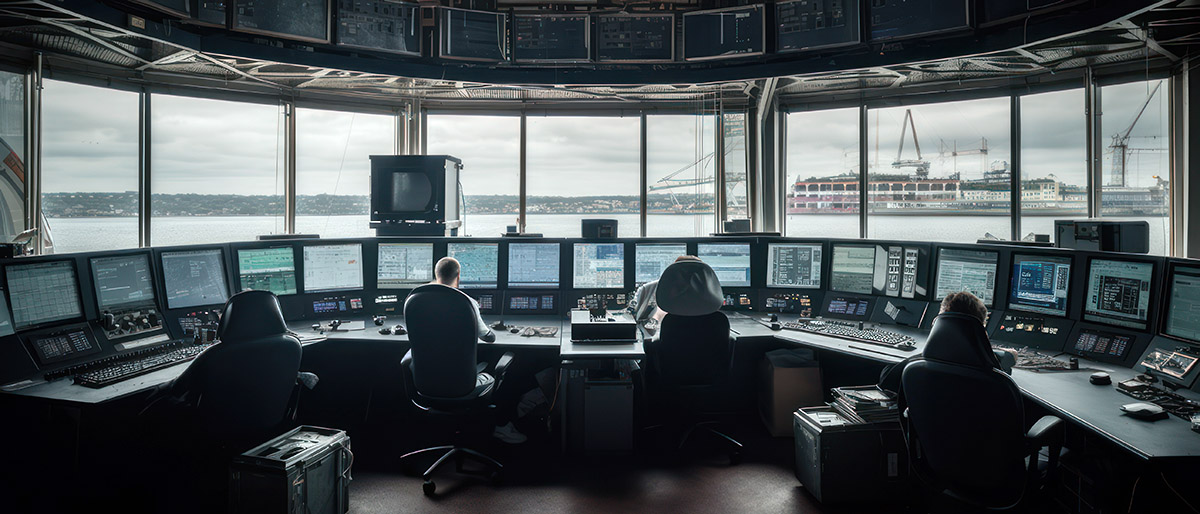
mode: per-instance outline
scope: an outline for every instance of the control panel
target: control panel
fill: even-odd
[[[723,297],[722,310],[732,310],[736,311],[745,310],[754,310],[752,298],[749,293],[724,293]]]
[[[765,294],[761,303],[763,310],[767,312],[777,313],[796,314],[801,318],[810,318],[814,316],[814,294],[810,293],[790,292],[774,292]]]
[[[179,316],[178,320],[184,339],[192,340],[198,342],[212,342],[216,340],[216,333],[220,321],[221,313],[220,309],[213,309],[209,310],[198,310],[184,313]]]
[[[868,320],[871,316],[873,305],[873,301],[871,298],[830,294],[824,300],[821,311],[821,315],[836,318],[852,320]]]
[[[141,335],[147,335],[151,332],[162,331],[162,319],[155,308],[135,307],[135,308],[106,310],[101,314],[100,323],[105,338],[110,341],[129,339]]]
[[[1147,349],[1140,357],[1137,365],[1145,368],[1148,374],[1155,375],[1166,381],[1180,384],[1186,388],[1192,387],[1200,374],[1200,366],[1196,366],[1200,358],[1200,350],[1193,346],[1163,337],[1156,337],[1149,345]]]
[[[1074,322],[1067,319],[1010,311],[1004,311],[999,317],[999,322],[989,337],[994,341],[1003,341],[1042,350],[1062,351],[1073,326]]]
[[[335,296],[326,296],[316,299],[311,302],[311,315],[320,317],[339,314],[356,313],[362,313],[364,308],[364,303],[361,296],[353,295],[337,295]]]
[[[86,324],[72,324],[56,328],[29,333],[26,337],[28,342],[42,365],[71,360],[79,357],[96,353],[102,350],[90,333]]]
[[[395,315],[401,314],[403,310],[403,303],[399,295],[393,294],[382,294],[375,297],[374,303],[375,309],[376,314]]]
[[[603,308],[607,310],[620,310],[626,308],[628,299],[633,293],[594,293],[592,294],[586,294],[577,299],[576,304],[576,308],[581,309],[590,310]]]

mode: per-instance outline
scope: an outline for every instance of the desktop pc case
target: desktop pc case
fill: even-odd
[[[229,481],[229,512],[235,514],[268,513],[309,514],[345,514],[349,509],[350,466],[353,460],[349,437],[341,430],[302,425],[234,458],[230,468]]]
[[[909,488],[907,451],[899,423],[878,423],[835,425],[821,424],[817,414],[836,412],[831,406],[800,408],[793,414],[793,426],[795,441],[795,474],[804,487],[822,504],[847,503],[879,503],[893,501],[906,495]]]

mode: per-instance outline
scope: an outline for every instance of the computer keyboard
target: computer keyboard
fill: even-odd
[[[1006,351],[1015,355],[1016,361],[1012,368],[1019,369],[1042,371],[1076,371],[1078,368],[1071,369],[1069,362],[1063,361],[1042,353],[1023,346],[1019,347],[996,344],[992,344],[993,349],[998,350]]]
[[[783,329],[807,332],[836,337],[903,350],[914,350],[916,346],[915,339],[910,336],[896,332],[848,321],[819,319],[801,320],[793,322],[786,322],[781,325]]]
[[[113,361],[105,360],[94,363],[87,370],[75,374],[74,382],[79,385],[94,388],[99,388],[176,364],[193,359],[213,344],[209,343],[176,347],[134,358],[129,358]],[[93,367],[98,364],[102,367]]]

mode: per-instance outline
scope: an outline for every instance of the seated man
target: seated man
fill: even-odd
[[[949,294],[942,300],[939,310],[939,314],[948,313],[956,313],[969,315],[973,317],[986,327],[986,322],[988,318],[988,311],[983,301],[972,293],[963,291]],[[881,374],[878,386],[891,392],[899,392],[901,374],[905,366],[912,361],[924,357],[918,354],[910,357],[898,363],[885,367]],[[1006,370],[1011,370],[1011,364],[1005,366],[1007,358],[997,351],[997,358]],[[1011,357],[1014,363],[1016,357]]]
[[[433,282],[455,288],[459,288],[461,267],[459,262],[454,257],[445,257],[436,262],[434,271],[435,279]],[[495,341],[496,337],[494,333],[482,319],[478,302],[473,298],[468,296],[471,300],[476,321],[478,338],[484,342],[491,343]]]
[[[657,287],[660,280],[653,280],[638,287],[628,305],[628,309],[633,313],[635,318],[646,330],[652,334],[656,331],[666,312],[659,307],[656,299]],[[689,261],[700,261],[698,257],[690,255],[683,255],[676,258],[674,262]]]

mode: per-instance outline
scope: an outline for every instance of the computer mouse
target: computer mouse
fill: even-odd
[[[775,315],[774,313],[770,315],[770,321],[772,322],[776,322],[778,321],[778,317],[776,313]]]
[[[402,325],[396,324],[392,329],[392,333],[395,335],[403,335],[407,334],[407,330]]]
[[[1104,372],[1096,372],[1091,374],[1089,380],[1092,384],[1099,385],[1108,385],[1112,383],[1111,377],[1108,373]]]
[[[780,323],[776,322],[772,322],[769,327],[772,330],[780,330],[782,329],[782,325]]]
[[[392,333],[392,329],[388,327],[383,327],[377,330],[382,335],[389,335]]]
[[[1146,402],[1138,402],[1134,403],[1126,404],[1119,407],[1129,416],[1137,419],[1150,420],[1166,419],[1168,416],[1165,410],[1158,405]]]
[[[494,330],[503,330],[507,329],[506,325],[501,321],[497,321],[492,323],[492,324],[488,327]]]
[[[515,327],[510,328],[509,330],[510,332],[515,334],[521,332],[519,331],[521,330],[514,326]]]

